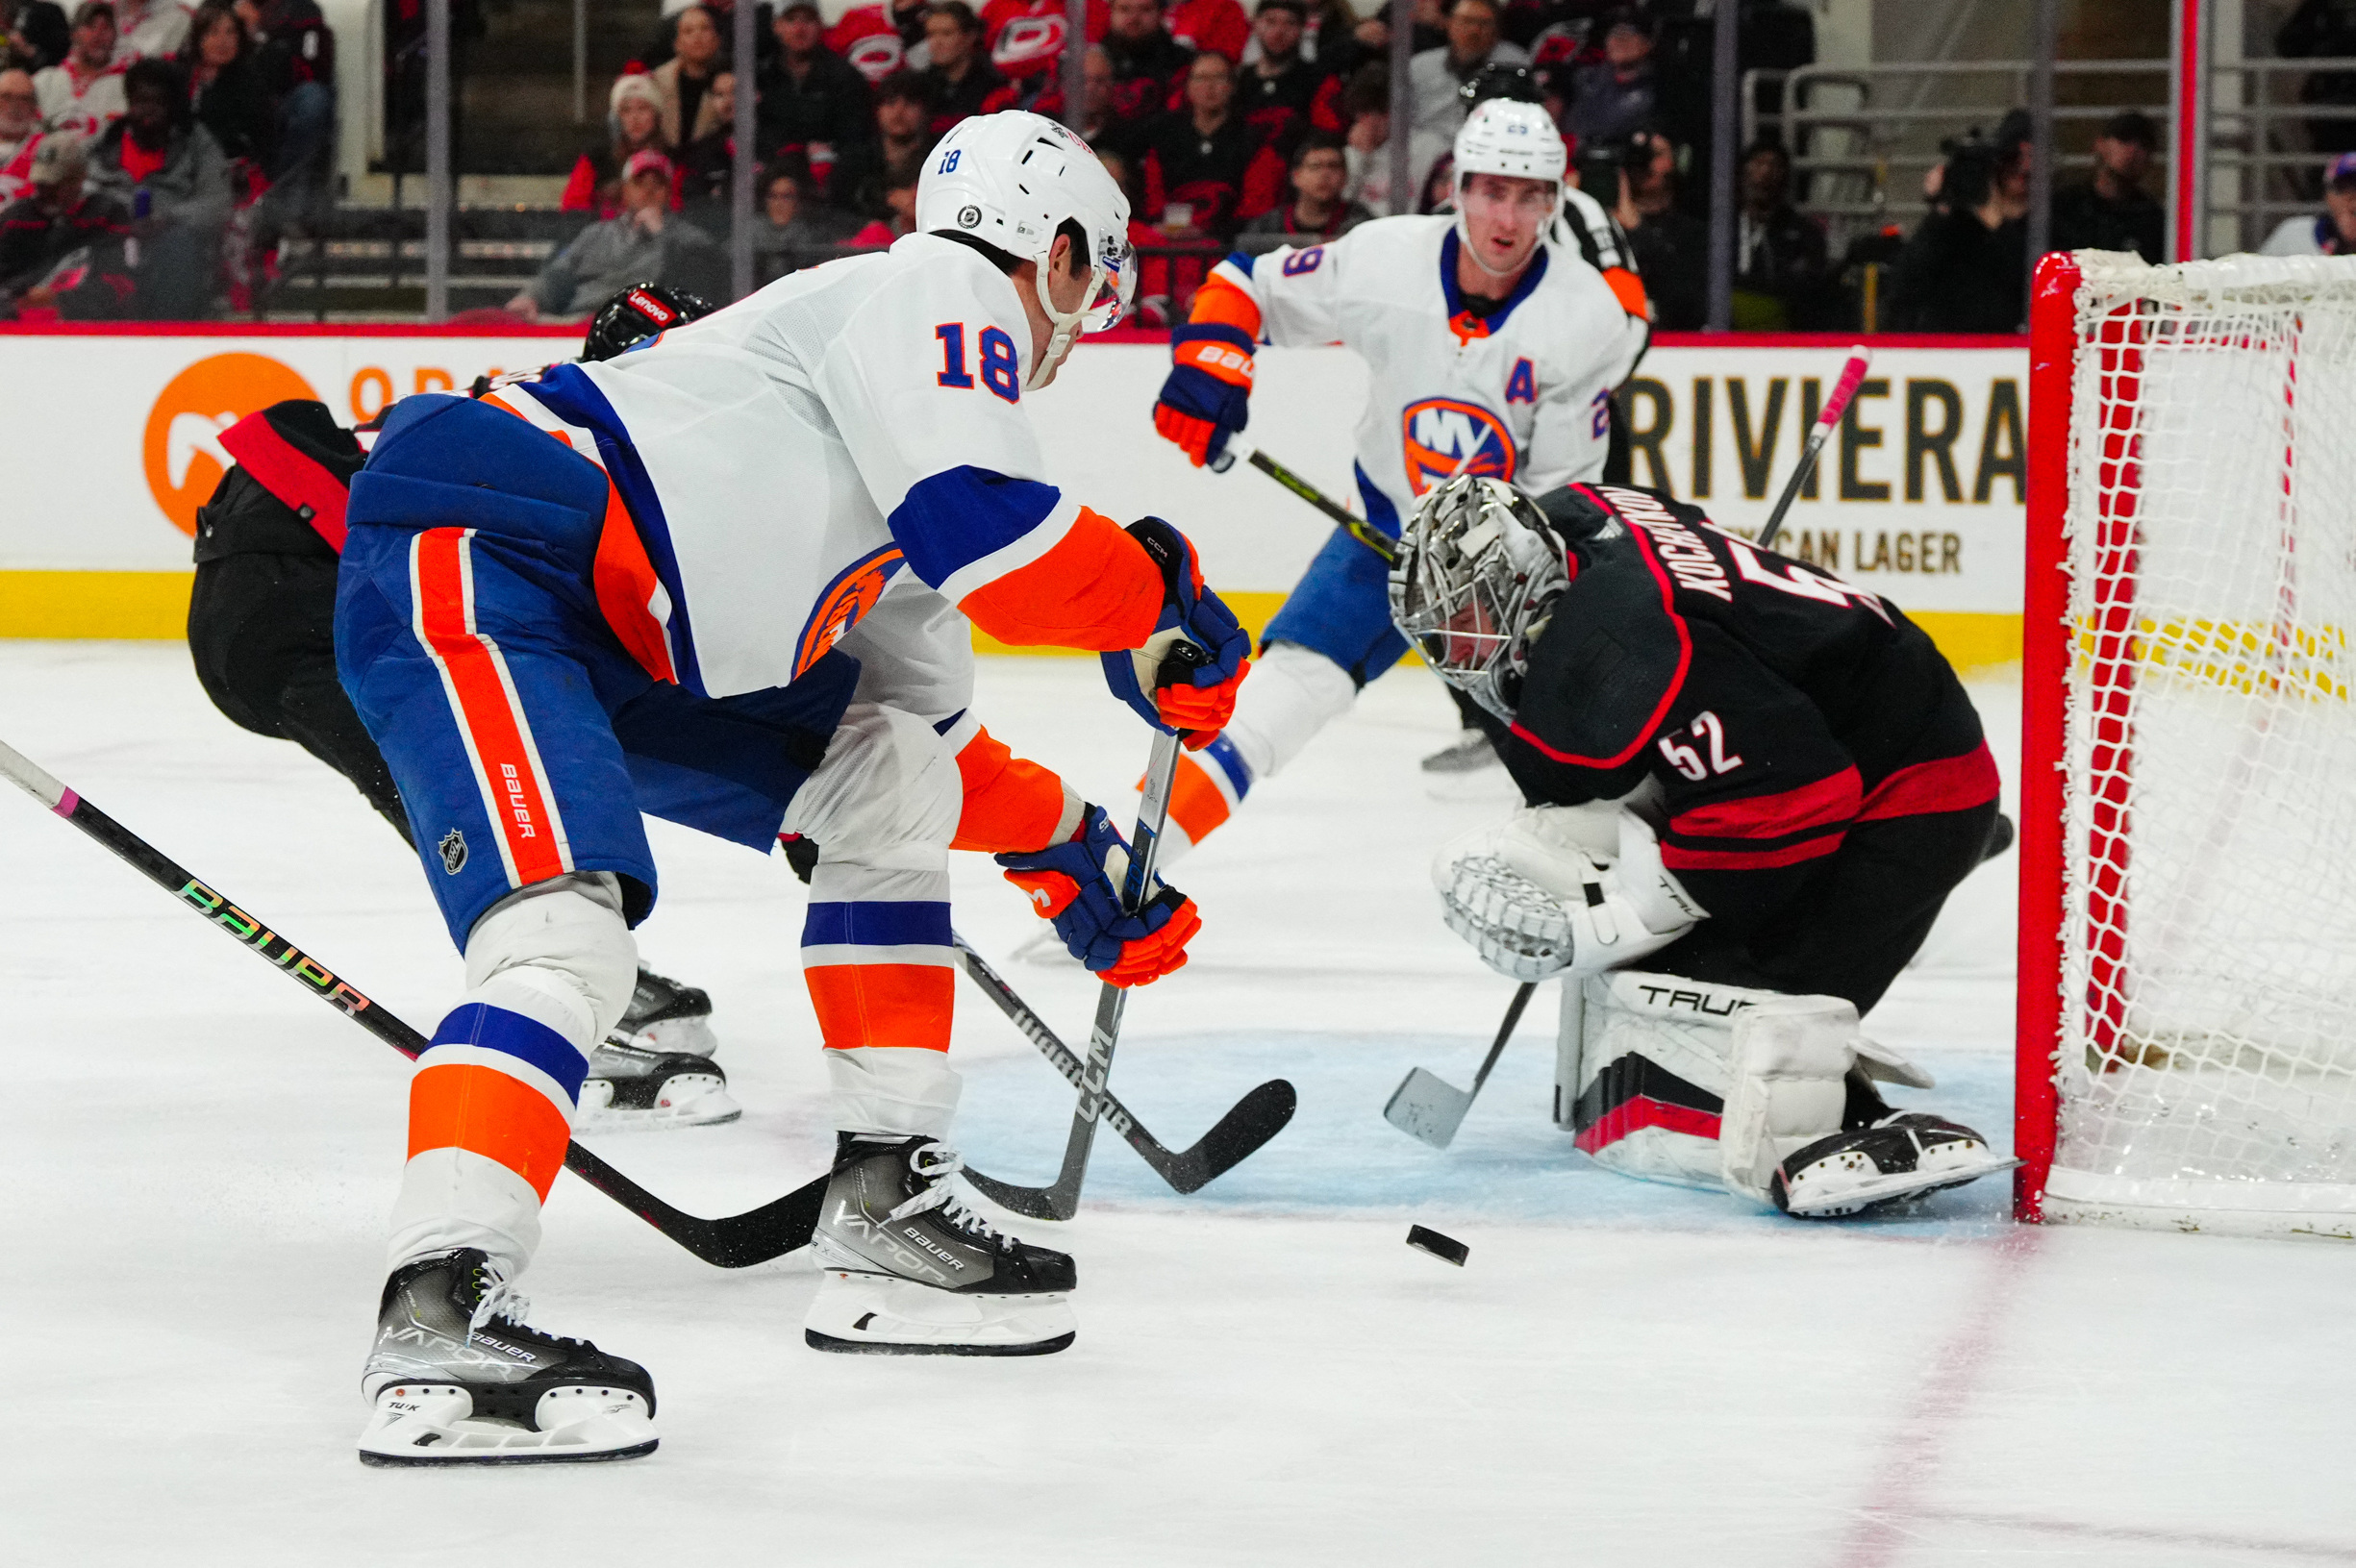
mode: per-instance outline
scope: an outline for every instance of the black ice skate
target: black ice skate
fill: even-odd
[[[635,1362],[603,1354],[586,1340],[556,1337],[526,1326],[527,1303],[508,1285],[497,1264],[477,1249],[460,1249],[414,1261],[394,1272],[385,1286],[375,1345],[363,1370],[363,1393],[373,1409],[359,1445],[362,1461],[373,1465],[477,1464],[593,1461],[635,1457],[653,1452],[659,1442],[651,1423],[656,1399],[649,1374]]]
[[[1073,1260],[1065,1254],[1020,1242],[994,1231],[954,1195],[948,1182],[963,1166],[955,1152],[927,1137],[866,1137],[844,1133],[812,1245],[823,1280],[806,1325],[806,1341],[818,1350],[854,1353],[1018,1356],[1048,1354],[1070,1345],[1076,1331],[1067,1294],[1076,1286]]]
[[[1797,1217],[1827,1218],[1846,1216],[1957,1185],[2018,1165],[2019,1159],[1995,1156],[1978,1132],[1932,1114],[1901,1112],[1883,1116],[1871,1125],[1837,1133],[1801,1148],[1784,1160],[1770,1180],[1769,1194],[1778,1207]]]
[[[615,1042],[647,1051],[710,1058],[715,1054],[717,1043],[711,1027],[712,1006],[708,993],[666,978],[640,964],[629,1008],[610,1037]]]
[[[645,1050],[609,1038],[592,1051],[578,1103],[575,1131],[590,1132],[710,1125],[735,1121],[742,1109],[727,1091],[725,1071],[708,1058],[685,1053]]]

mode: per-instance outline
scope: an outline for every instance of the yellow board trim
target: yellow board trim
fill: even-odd
[[[0,638],[185,639],[194,572],[0,571]]]
[[[193,572],[0,571],[0,637],[177,640],[185,637]],[[2019,663],[2022,638],[2020,614],[1920,611],[1911,617],[1930,635],[1960,674],[1970,675]],[[1287,596],[1279,592],[1232,592],[1222,596],[1256,641]],[[976,629],[972,637],[978,653],[1015,655],[1068,654],[1070,650],[1005,646]]]

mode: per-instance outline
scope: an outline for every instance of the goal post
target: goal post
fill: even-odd
[[[2016,1151],[2018,1219],[2356,1237],[2356,665],[2347,642],[2356,618],[2356,258],[2235,258],[2154,268],[2130,256],[2087,252],[2043,258],[2033,286],[2023,693]]]

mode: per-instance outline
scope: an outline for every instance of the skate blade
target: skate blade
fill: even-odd
[[[613,1037],[627,1046],[661,1053],[689,1055],[710,1058],[716,1054],[718,1043],[711,1029],[709,1016],[697,1015],[656,1021],[636,1032],[615,1031]]]
[[[1976,1159],[1934,1169],[1893,1173],[1866,1181],[1804,1205],[1790,1202],[1785,1211],[1796,1218],[1846,1218],[1872,1208],[1961,1186],[1980,1178],[2020,1166],[2020,1158],[1990,1155]]]
[[[586,1387],[554,1389],[540,1398],[534,1418],[546,1424],[543,1430],[471,1415],[472,1401],[464,1389],[445,1385],[395,1384],[382,1390],[357,1448],[363,1465],[402,1466],[601,1462],[638,1457],[654,1452],[660,1443],[640,1399],[635,1391]]]
[[[656,1131],[724,1124],[739,1119],[743,1109],[726,1090],[722,1079],[700,1075],[681,1075],[665,1085],[653,1108],[621,1107],[611,1104],[612,1082],[595,1078],[585,1081],[574,1122],[576,1134],[634,1131]]]
[[[1053,1354],[1069,1346],[1076,1336],[1076,1322],[1066,1294],[980,1295],[954,1292],[892,1277],[830,1269],[825,1273],[806,1325],[805,1341],[814,1349],[843,1354],[935,1355],[1015,1356]]]

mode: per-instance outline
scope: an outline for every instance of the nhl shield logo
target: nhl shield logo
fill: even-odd
[[[977,205],[968,204],[961,208],[957,215],[957,223],[961,229],[970,230],[978,227],[982,219],[982,213]]]
[[[453,829],[439,842],[439,851],[447,874],[456,875],[464,868],[467,859],[467,848],[461,830]]]

